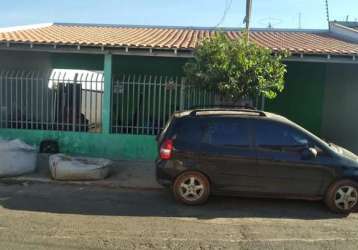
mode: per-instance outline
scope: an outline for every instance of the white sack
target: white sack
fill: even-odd
[[[103,179],[107,177],[109,173],[109,168],[111,164],[111,160],[97,158],[77,157],[73,157],[61,154],[54,154],[56,155],[51,155],[49,159],[50,171],[53,179],[60,180],[98,180]]]
[[[9,141],[4,140],[0,140],[0,177],[5,177],[16,176],[34,172],[36,168],[36,164],[37,154],[35,147],[29,145],[18,139]]]

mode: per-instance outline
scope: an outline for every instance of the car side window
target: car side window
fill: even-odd
[[[256,121],[255,124],[255,131],[256,145],[259,147],[275,149],[289,148],[293,149],[298,148],[296,149],[302,148],[308,146],[310,142],[309,138],[299,131],[289,126],[275,122],[269,121]]]
[[[242,119],[235,119],[223,118],[221,119],[216,119],[209,122],[207,127],[206,127],[202,142],[206,144],[217,146],[234,147],[250,147],[250,139],[248,126],[246,121]]]

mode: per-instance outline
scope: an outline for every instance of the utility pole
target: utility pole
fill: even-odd
[[[302,25],[301,20],[302,15],[300,11],[299,13],[298,18],[298,29],[302,29]]]
[[[329,15],[329,5],[328,0],[325,0],[326,10],[326,16],[328,24],[328,29],[329,27],[330,18]]]
[[[246,15],[244,21],[246,25],[246,38],[248,42],[249,40],[249,34],[250,26],[251,16],[252,4],[252,0],[246,0]]]

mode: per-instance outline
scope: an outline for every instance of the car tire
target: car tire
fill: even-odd
[[[204,203],[208,200],[210,193],[210,183],[207,177],[199,172],[193,171],[189,171],[184,173],[177,177],[174,183],[173,188],[173,193],[176,200],[187,205],[199,205]]]
[[[358,183],[351,180],[341,180],[332,184],[327,190],[325,198],[325,202],[329,209],[334,212],[348,215],[352,212],[357,210],[358,204]]]

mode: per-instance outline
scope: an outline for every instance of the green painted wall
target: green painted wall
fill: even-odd
[[[102,108],[101,112],[102,114],[102,133],[107,134],[111,131],[111,115],[112,107],[111,103],[112,87],[112,55],[108,54],[106,54],[104,60],[104,80],[103,89]]]
[[[144,74],[176,76],[180,76],[183,75],[183,66],[187,61],[189,59],[181,58],[151,57],[137,56],[125,56],[113,55],[113,73],[119,75],[124,73],[127,74]],[[56,68],[69,69],[100,70],[104,70],[104,55],[72,54],[51,54],[52,67]]]
[[[358,154],[358,117],[357,113],[358,109],[358,64],[329,64],[327,67],[327,79],[325,91],[325,95],[322,124],[322,136],[332,142],[347,148],[353,152]]]
[[[22,140],[29,144],[38,146],[43,139],[56,139],[59,143],[61,152],[78,155],[109,158],[115,160],[128,160],[132,159],[147,160],[153,160],[157,154],[156,142],[154,136],[125,135],[113,134],[88,133],[70,132],[34,130],[2,129],[0,129],[0,138],[9,139],[17,138]]]
[[[184,58],[177,58],[155,57],[131,56],[113,56],[113,70],[114,74],[147,74],[158,75],[179,76],[183,76],[183,69],[182,71],[183,65],[189,60]]]
[[[324,92],[326,77],[326,73],[327,65],[320,63],[313,63],[291,62],[287,64],[288,72],[286,76],[285,86],[285,90],[272,100],[266,100],[266,110],[283,115],[299,124],[317,135],[321,135],[321,125],[323,108]]]
[[[104,68],[104,56],[102,55],[80,54],[65,54],[56,53],[52,54],[51,53],[52,68],[71,69],[91,70],[95,70],[102,71]]]

